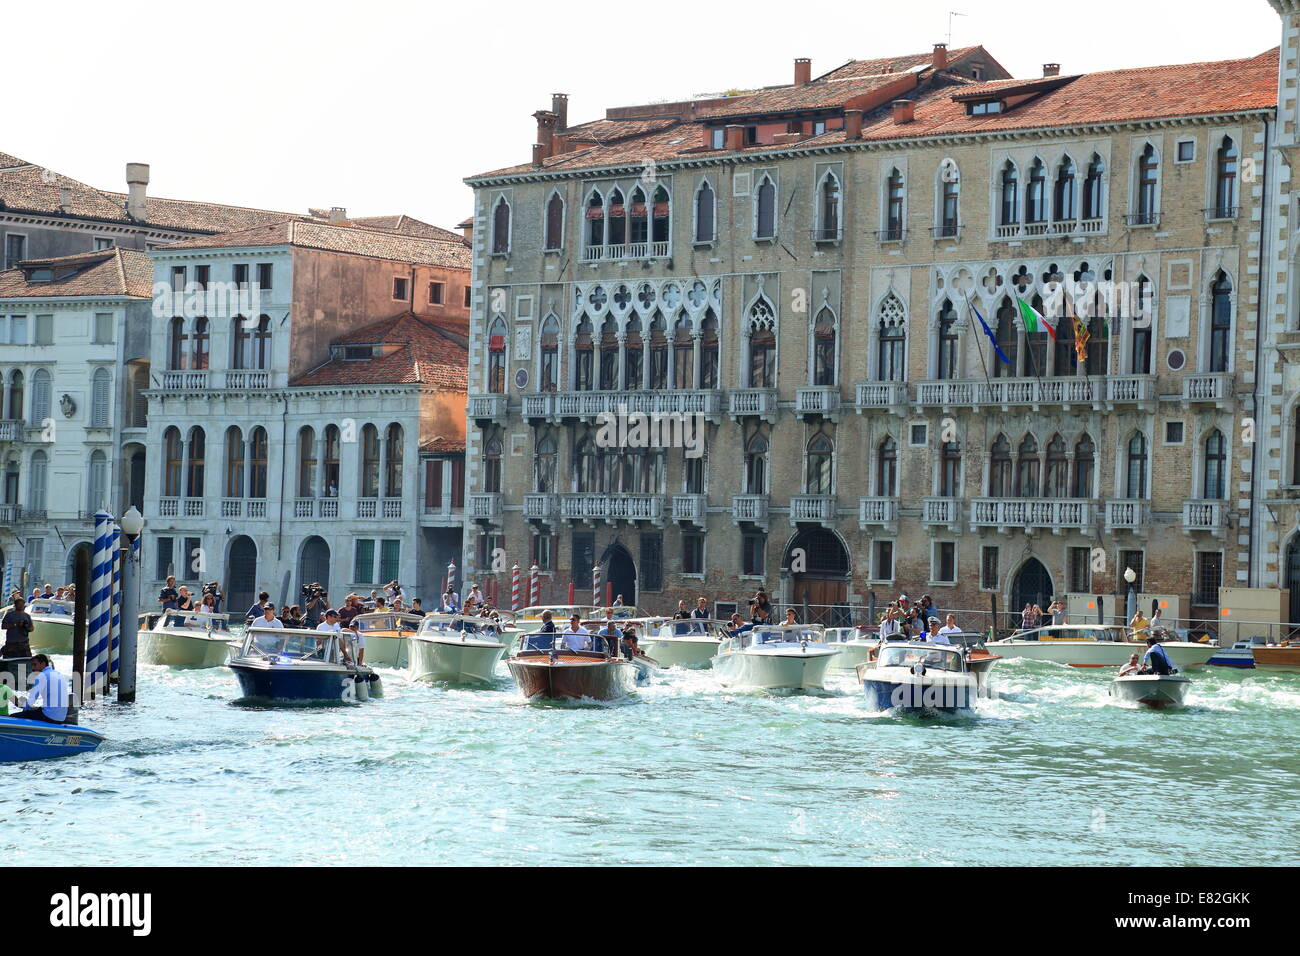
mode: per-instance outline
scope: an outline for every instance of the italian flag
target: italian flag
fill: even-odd
[[[1045,330],[1055,340],[1056,332],[1054,327],[1047,319],[1024,300],[1017,297],[1020,312],[1027,332],[1034,333]]]

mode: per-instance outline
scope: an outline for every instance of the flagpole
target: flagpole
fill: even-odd
[[[993,391],[991,386],[991,382],[987,365],[984,358],[982,345],[977,349],[986,381],[989,399],[991,400]],[[973,314],[974,310],[970,299],[969,292],[964,293],[968,308],[968,312]]]

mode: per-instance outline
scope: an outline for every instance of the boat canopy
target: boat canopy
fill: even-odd
[[[665,622],[660,628],[658,636],[663,638],[676,637],[689,637],[693,636],[715,638],[723,638],[727,637],[725,623],[712,619],[676,619]]]
[[[170,610],[165,613],[161,623],[162,627],[168,629],[180,629],[229,632],[228,618],[222,614],[187,611]]]
[[[298,660],[315,662],[334,663],[339,662],[339,632],[294,629],[251,628],[246,631],[239,656],[268,658],[280,663],[291,663]]]
[[[1015,633],[1011,639],[1021,641],[1074,641],[1097,642],[1126,642],[1125,629],[1115,625],[1057,625],[1041,627]]]
[[[502,626],[497,622],[487,618],[454,614],[430,614],[421,621],[419,628],[419,634],[441,631],[449,631],[466,634],[478,635],[497,639],[502,631]]]
[[[36,599],[27,604],[26,612],[33,615],[66,616],[71,618],[74,614],[74,603],[70,601],[46,599]]]
[[[414,631],[418,629],[422,620],[422,616],[399,612],[378,612],[359,615],[352,619],[360,632],[391,631],[405,630]]]
[[[946,646],[923,643],[887,644],[881,651],[876,667],[911,667],[920,663],[928,668],[934,668],[960,673],[965,671],[964,661],[960,649]]]
[[[766,625],[756,627],[750,632],[753,644],[797,643],[808,642],[824,643],[824,630],[818,625]]]

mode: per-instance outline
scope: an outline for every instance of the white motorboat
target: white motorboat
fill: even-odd
[[[888,643],[881,647],[877,661],[858,664],[856,671],[869,704],[877,709],[916,713],[969,711],[980,694],[980,678],[968,664],[966,652],[960,647],[920,641]]]
[[[639,641],[640,650],[664,667],[707,668],[711,665],[728,633],[723,622],[710,619],[674,619],[662,623],[653,635],[647,630],[647,635]]]
[[[1176,674],[1167,675],[1147,674],[1132,674],[1116,677],[1111,684],[1110,694],[1123,701],[1155,709],[1169,709],[1183,707],[1190,684],[1189,678]]]
[[[33,629],[29,637],[29,645],[34,653],[61,654],[73,654],[73,635],[74,605],[72,601],[47,598],[36,598],[28,602],[25,609],[32,619]],[[0,609],[0,618],[11,609],[11,604]]]
[[[872,651],[879,642],[878,636],[859,627],[837,627],[825,629],[826,644],[838,649],[839,653],[832,661],[830,667],[831,671],[852,672],[856,670],[857,665],[870,662]]]
[[[418,631],[408,641],[410,678],[417,681],[461,683],[488,683],[494,679],[496,667],[509,647],[500,624],[489,619],[455,614],[430,614],[424,618]]]
[[[776,690],[823,690],[827,671],[839,650],[825,643],[823,629],[817,625],[758,625],[749,630],[728,638],[721,643],[713,666],[720,683],[728,688]]]
[[[1124,665],[1135,652],[1141,657],[1145,650],[1145,643],[1129,639],[1129,628],[1114,625],[1051,625],[1018,632],[1011,637],[986,643],[988,651],[1006,658],[1024,658],[1060,663],[1078,667],[1116,667]],[[1161,645],[1166,651],[1175,666],[1182,668],[1205,664],[1217,649],[1212,644],[1181,641],[1162,641]]]
[[[141,615],[141,626],[138,632],[138,660],[143,663],[180,667],[201,668],[220,666],[228,660],[232,636],[227,615],[196,611],[169,610],[159,614]]]
[[[352,621],[357,625],[359,635],[365,639],[364,662],[369,666],[407,667],[409,661],[408,640],[420,627],[422,615],[403,612],[381,611],[357,615]]]

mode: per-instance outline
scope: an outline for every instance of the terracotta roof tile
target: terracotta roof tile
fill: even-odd
[[[101,296],[126,296],[147,299],[152,298],[153,269],[148,253],[115,247],[111,249],[55,258],[24,260],[19,268],[0,272],[0,298],[39,298]],[[30,281],[24,269],[51,268],[55,277],[48,281]]]
[[[430,319],[409,312],[369,324],[335,340],[334,345],[372,344],[385,346],[383,355],[366,359],[354,360],[334,358],[291,381],[291,386],[336,386],[378,384],[418,384],[464,392],[468,389],[467,323]]]
[[[870,97],[874,94],[895,89],[890,95],[897,95],[915,86],[916,75],[907,71],[865,76],[835,77],[815,81],[804,85],[775,88],[736,98],[736,103],[701,112],[697,118],[703,122],[732,117],[749,117],[819,109],[832,109],[852,104],[856,100]]]
[[[467,442],[463,439],[449,439],[442,436],[436,436],[420,444],[420,452],[426,454],[464,454]]]
[[[906,72],[931,63],[933,58],[933,50],[922,53],[892,57],[852,60],[826,74],[818,79],[835,79],[853,78],[890,73]],[[981,52],[988,56],[981,45],[948,50],[948,63],[952,65],[974,53]]]

